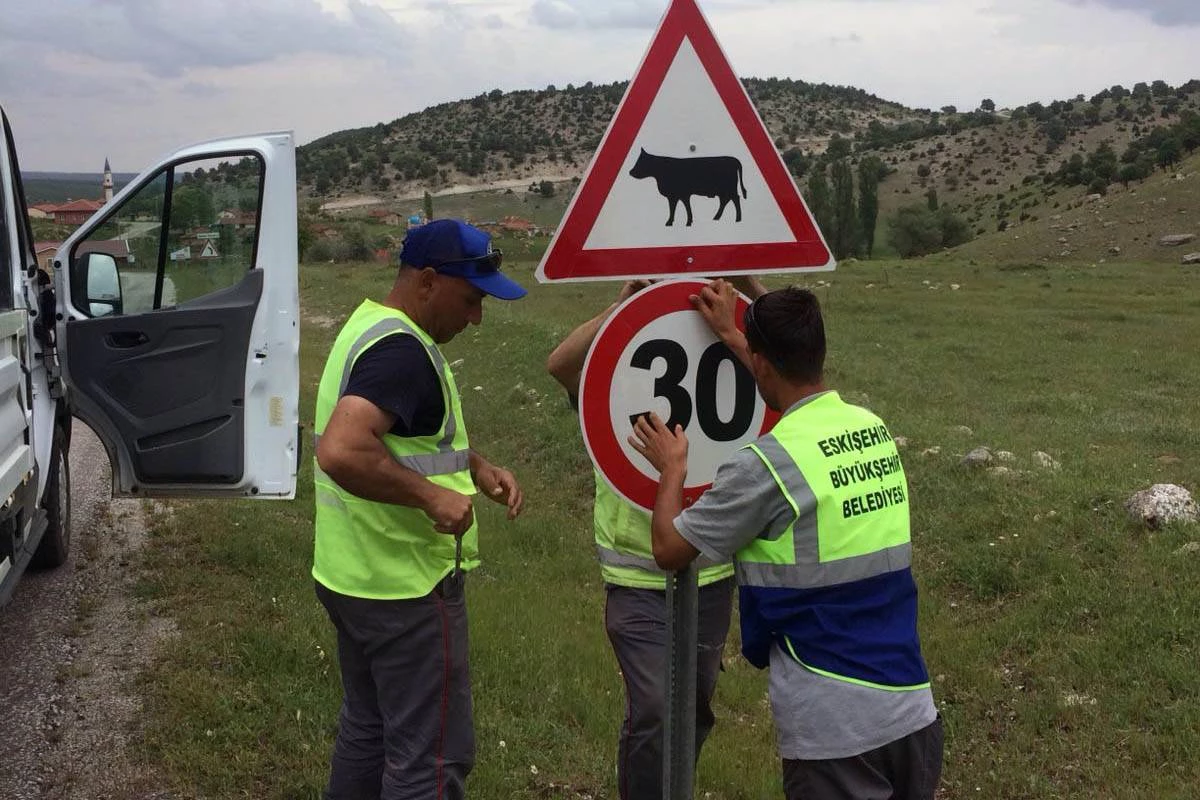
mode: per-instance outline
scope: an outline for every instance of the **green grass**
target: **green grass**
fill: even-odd
[[[815,277],[830,331],[829,379],[847,398],[873,408],[909,443],[903,452],[911,489],[923,643],[947,730],[943,798],[1187,798],[1200,780],[1200,705],[1195,677],[1200,639],[1200,600],[1196,556],[1174,553],[1200,531],[1178,527],[1147,534],[1126,521],[1121,503],[1135,490],[1160,481],[1200,488],[1200,383],[1194,347],[1200,333],[1200,273],[1162,265],[1073,267],[856,263]],[[614,798],[614,743],[622,711],[621,684],[602,623],[603,594],[591,544],[591,474],[574,415],[544,370],[545,355],[572,326],[610,300],[615,284],[538,286],[520,303],[487,302],[483,327],[468,330],[445,349],[457,368],[474,444],[496,462],[511,467],[526,487],[528,511],[511,525],[492,503],[480,508],[485,566],[473,574],[469,589],[478,753],[469,791],[479,798]],[[156,524],[140,589],[146,599],[177,620],[180,632],[142,682],[146,706],[143,755],[182,796],[314,798],[323,784],[340,695],[331,632],[311,585],[311,469],[307,457],[294,503],[180,503]],[[701,759],[696,796],[732,800],[781,796],[764,677],[737,657],[736,629],[717,695],[718,726]],[[342,320],[362,296],[383,297],[393,276],[390,267],[326,265],[302,268],[301,288],[306,320]],[[313,392],[335,329],[305,322],[302,355],[303,420],[311,424]],[[979,443],[1015,453],[1014,474],[1003,476],[959,468],[958,456]],[[502,242],[517,279],[532,286],[533,252]],[[1038,469],[1030,456],[1039,449],[1062,463],[1059,471]]]

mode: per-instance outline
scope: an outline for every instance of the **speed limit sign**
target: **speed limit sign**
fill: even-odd
[[[718,468],[734,451],[770,430],[780,415],[765,407],[751,374],[713,333],[689,299],[708,283],[692,279],[662,282],[638,292],[617,308],[597,333],[587,357],[581,379],[579,410],[584,441],[595,467],[612,489],[631,503],[648,511],[653,510],[659,479],[658,471],[627,442],[639,414],[653,411],[672,428],[681,424],[689,440],[688,469],[683,495],[684,505],[690,505],[710,486]],[[735,316],[739,329],[748,303],[740,294]]]

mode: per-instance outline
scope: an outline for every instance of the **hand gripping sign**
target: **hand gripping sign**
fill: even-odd
[[[659,483],[658,471],[627,443],[638,414],[653,411],[672,428],[679,423],[689,439],[688,470],[683,505],[691,505],[711,484],[718,467],[739,448],[769,431],[779,416],[765,406],[750,373],[715,335],[689,300],[708,282],[685,279],[658,283],[633,295],[619,306],[599,330],[586,359],[581,379],[580,414],[584,441],[597,471],[615,492],[633,504],[651,512]],[[739,330],[748,301],[740,294],[735,316]]]

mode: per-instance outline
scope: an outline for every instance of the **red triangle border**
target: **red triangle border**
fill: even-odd
[[[695,0],[672,0],[653,40],[612,121],[554,239],[537,271],[539,281],[596,280],[655,276],[833,269],[833,258],[745,90],[733,70]],[[583,248],[685,37],[690,41],[701,63],[748,148],[796,239],[792,242],[592,249]]]

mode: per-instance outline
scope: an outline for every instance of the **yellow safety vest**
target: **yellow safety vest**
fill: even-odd
[[[375,599],[404,599],[426,596],[455,566],[455,542],[452,536],[435,531],[433,520],[418,508],[363,499],[345,491],[320,469],[313,458],[316,509],[313,578],[333,591],[352,596]],[[381,440],[397,462],[421,474],[435,484],[470,496],[477,492],[470,472],[468,436],[454,376],[433,339],[402,311],[367,300],[355,310],[335,340],[319,384],[314,426],[319,439],[348,383],[355,360],[372,345],[388,335],[410,335],[420,341],[441,381],[445,413],[442,429],[430,436],[401,437],[386,433]],[[477,524],[462,537],[462,569],[469,570],[479,565]]]
[[[748,446],[761,458],[797,517],[783,532],[766,532],[735,555],[739,585],[743,587],[743,639],[756,638],[747,631],[766,631],[801,664],[820,674],[868,686],[903,691],[929,686],[916,629],[916,588],[911,575],[910,519],[906,478],[895,443],[881,419],[865,409],[845,403],[836,392],[827,392],[788,412],[767,435]]]
[[[665,589],[667,573],[656,565],[653,557],[651,539],[651,516],[641,509],[628,503],[613,491],[597,472],[595,479],[594,527],[597,550],[603,578],[607,583],[636,588]],[[699,572],[699,584],[703,586],[732,576],[734,572],[733,564],[726,562],[715,564],[703,556],[698,560]]]

